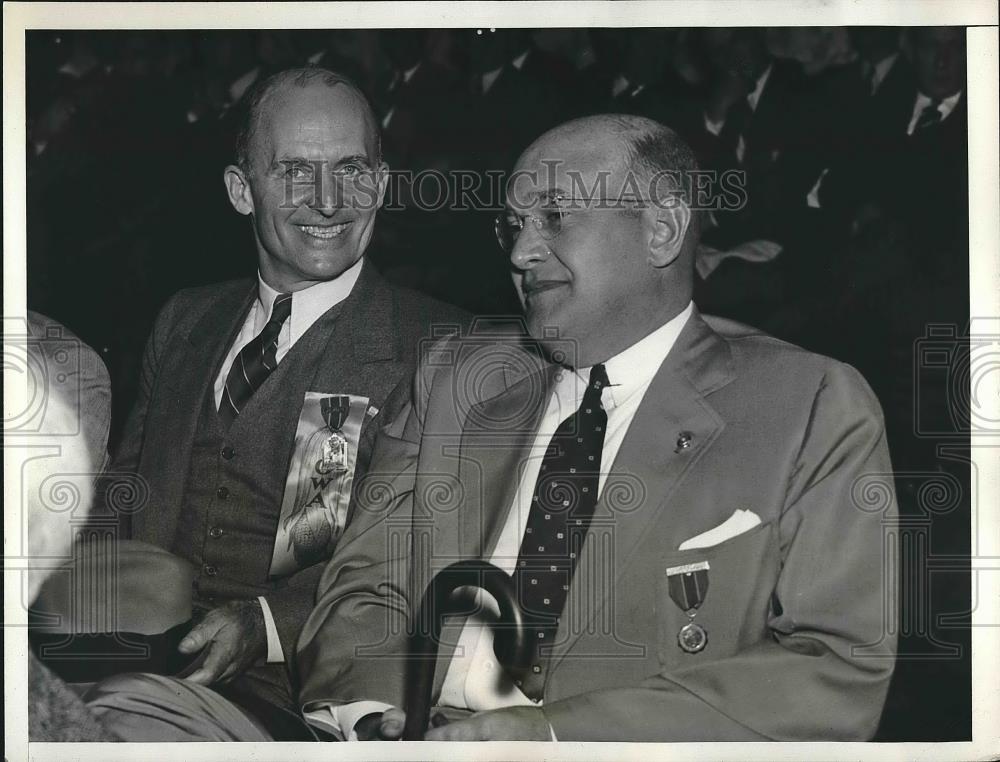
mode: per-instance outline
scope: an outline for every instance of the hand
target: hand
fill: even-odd
[[[511,707],[476,713],[470,717],[432,728],[425,733],[425,741],[497,741],[510,740],[533,741],[550,741],[552,737],[549,724],[542,710],[535,707]]]
[[[203,662],[199,668],[185,679],[204,685],[228,681],[244,671],[255,661],[267,653],[267,639],[263,613],[259,602],[255,600],[240,600],[230,602],[209,612],[204,619],[186,635],[179,645],[179,652],[187,654],[192,654],[206,648]]]

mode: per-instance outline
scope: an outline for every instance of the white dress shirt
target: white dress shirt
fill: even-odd
[[[492,624],[500,614],[494,597],[481,590],[476,598],[482,610],[466,620],[443,682],[439,703],[443,706],[482,711],[512,706],[537,706],[512,681],[497,661],[493,648]],[[690,303],[681,313],[627,349],[605,362],[609,385],[602,390],[602,402],[608,417],[601,458],[598,494],[603,490],[605,480],[646,391],[694,309]],[[513,573],[529,515],[532,499],[542,460],[552,437],[561,423],[578,409],[588,384],[590,368],[580,368],[559,373],[534,441],[523,462],[518,488],[494,550],[488,560],[509,574]],[[352,726],[367,713],[383,711],[390,707],[382,702],[363,701],[334,707],[324,707],[309,713],[308,717],[340,732],[341,728],[351,728],[348,740],[357,740]]]
[[[933,103],[933,99],[919,91],[915,100],[910,122],[907,129],[907,135],[912,136],[915,131],[917,123],[925,109]],[[941,122],[947,119],[954,110],[958,103],[964,91],[962,89],[953,95],[943,100],[938,104],[937,109],[941,115]]]
[[[348,297],[361,274],[364,258],[333,280],[319,283],[293,293],[291,313],[282,326],[277,342],[276,361],[280,362],[296,342],[315,322],[324,313]],[[258,272],[258,297],[253,303],[242,326],[223,363],[214,385],[214,397],[217,409],[220,405],[228,374],[239,352],[262,331],[272,313],[274,301],[281,294],[266,284]],[[267,639],[267,663],[284,662],[284,656],[272,613],[264,597],[260,595],[259,600],[264,616]]]

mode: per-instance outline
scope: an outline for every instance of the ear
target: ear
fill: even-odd
[[[674,197],[667,206],[653,205],[647,209],[649,232],[649,255],[648,260],[655,268],[664,268],[673,263],[681,253],[687,232],[691,222],[692,214],[690,209],[684,201]]]
[[[224,181],[229,200],[235,210],[242,215],[248,215],[253,213],[254,209],[249,181],[242,169],[235,165],[228,165],[224,171]]]
[[[383,205],[384,197],[387,187],[389,176],[389,166],[385,161],[381,162],[376,170],[377,194],[377,208],[381,209]]]

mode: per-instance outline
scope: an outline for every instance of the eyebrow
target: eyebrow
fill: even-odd
[[[299,156],[285,156],[275,159],[270,168],[272,170],[276,170],[284,167],[290,164],[295,165],[306,164],[311,165],[317,162],[329,163],[324,159],[318,159]],[[362,154],[357,154],[345,157],[342,157],[334,162],[332,162],[332,167],[337,168],[346,164],[355,163],[370,168],[370,162],[367,156]]]
[[[355,155],[344,157],[335,162],[333,166],[337,167],[351,163],[360,164],[366,167],[370,167],[370,160],[366,155],[360,154],[355,154]]]
[[[570,194],[563,189],[556,187],[528,194],[531,206],[537,202],[545,203],[554,201],[554,197],[559,196],[569,196]],[[509,203],[505,203],[506,209],[513,209]]]

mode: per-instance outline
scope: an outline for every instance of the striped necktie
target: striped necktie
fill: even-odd
[[[530,699],[541,698],[548,657],[547,647],[552,644],[597,502],[601,461],[607,418],[601,402],[602,389],[609,384],[604,364],[591,368],[589,382],[579,409],[562,422],[551,439],[539,471],[514,576],[525,617],[535,628],[537,639],[531,672],[519,687]]]
[[[292,293],[280,294],[274,301],[270,318],[260,333],[238,353],[228,374],[219,409],[219,414],[224,425],[228,427],[235,420],[252,396],[276,367],[277,340],[282,326],[290,315],[292,306]]]

